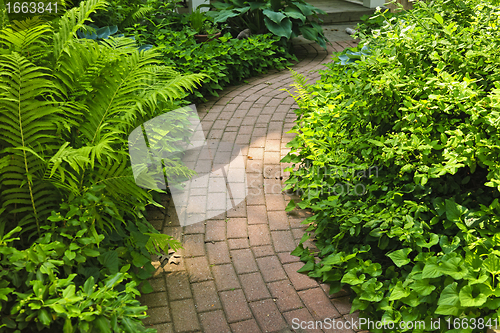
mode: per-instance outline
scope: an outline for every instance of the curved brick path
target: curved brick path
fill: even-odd
[[[292,128],[296,116],[292,109],[297,108],[294,100],[281,88],[289,88],[293,81],[290,71],[274,71],[264,76],[250,79],[249,83],[225,89],[219,98],[197,107],[204,131],[208,139],[218,139],[224,142],[233,142],[242,147],[246,165],[249,194],[243,203],[218,218],[185,227],[175,226],[175,217],[165,215],[162,211],[153,211],[149,221],[158,229],[181,240],[185,249],[175,263],[168,263],[163,267],[156,261],[158,269],[151,283],[155,292],[143,296],[140,301],[149,306],[147,326],[158,329],[158,333],[173,332],[243,333],[266,332],[355,332],[350,329],[336,330],[294,330],[293,319],[304,321],[323,320],[327,318],[352,321],[355,315],[349,315],[350,307],[349,298],[344,291],[328,297],[328,286],[297,272],[303,265],[298,258],[288,254],[296,247],[306,228],[300,224],[309,213],[299,210],[284,212],[290,197],[281,193],[282,181],[287,175],[283,171],[288,165],[279,161],[290,151],[285,146],[295,135],[286,133]],[[292,69],[306,75],[311,83],[320,77],[309,71],[324,68],[322,64],[331,61],[330,53],[355,45],[355,42],[339,42],[328,47],[328,53],[315,44],[301,44],[294,46],[300,62]],[[172,202],[166,202],[170,215],[174,211]]]

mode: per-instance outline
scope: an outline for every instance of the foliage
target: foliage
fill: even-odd
[[[279,0],[262,0],[247,2],[240,0],[226,0],[222,2],[215,2],[209,6],[217,11],[210,11],[207,15],[213,15],[215,23],[227,23],[232,27],[234,36],[245,29],[249,28],[254,33],[269,32],[287,41],[293,38],[301,35],[305,38],[316,42],[322,47],[326,49],[326,40],[321,27],[318,23],[310,18],[314,18],[321,23],[316,14],[325,14],[325,12],[309,4],[303,0],[286,0],[283,2]]]
[[[191,13],[188,17],[189,22],[192,29],[198,34],[205,35],[209,35],[217,33],[218,31],[217,27],[213,24],[213,20],[203,12],[202,13],[198,7],[196,10]]]
[[[247,39],[232,39],[228,33],[219,39],[197,44],[194,37],[195,33],[191,28],[185,26],[178,31],[179,23],[182,18],[171,21],[164,21],[160,23],[155,23],[153,31],[146,26],[137,24],[128,30],[140,44],[147,43],[157,45],[162,55],[162,59],[166,65],[175,67],[185,75],[193,73],[202,73],[207,75],[200,89],[194,92],[192,97],[203,98],[208,95],[218,96],[217,91],[230,84],[235,84],[248,77],[263,73],[272,68],[283,69],[292,63],[288,61],[296,58],[287,53],[285,49],[278,45],[278,38],[268,35],[257,35]]]
[[[500,240],[499,199],[500,179],[499,103],[500,99],[499,17],[494,3],[470,0],[460,2],[439,0],[431,3],[417,2],[413,11],[408,12],[407,19],[385,18],[387,23],[371,34],[360,33],[362,41],[356,50],[368,45],[372,53],[353,64],[329,63],[320,81],[308,86],[305,79],[297,75],[295,98],[299,102],[298,118],[293,132],[298,134],[289,144],[293,151],[282,160],[300,167],[292,172],[286,186],[302,192],[302,201],[296,204],[292,201],[287,209],[310,208],[316,214],[305,221],[315,233],[317,253],[303,247],[307,234],[293,254],[298,255],[307,263],[301,271],[330,284],[332,294],[347,286],[353,291],[352,311],[361,310],[363,316],[375,321],[396,322],[395,329],[370,327],[370,332],[483,332],[478,323],[494,325],[500,314]],[[410,322],[426,320],[426,329],[397,328],[402,321]],[[440,329],[430,328],[430,318],[442,320]],[[453,324],[456,318],[467,318],[469,326]]]
[[[206,77],[202,74],[182,75],[170,67],[162,66],[158,50],[139,51],[131,38],[110,37],[99,42],[89,39],[77,39],[77,30],[85,30],[90,14],[106,6],[103,0],[89,0],[70,10],[59,19],[48,22],[38,17],[14,22],[0,31],[0,192],[0,307],[1,317],[0,332],[76,332],[145,331],[140,320],[145,317],[144,310],[134,299],[140,292],[135,288],[143,282],[142,293],[152,289],[144,280],[152,275],[151,254],[178,248],[181,244],[169,236],[159,234],[145,219],[145,206],[155,203],[150,192],[135,185],[127,147],[128,134],[146,121],[178,106],[187,93]],[[172,166],[178,173],[189,177],[193,172],[177,161],[173,161]]]
[[[133,333],[138,332],[147,332],[142,325],[141,319],[145,318],[146,307],[140,305],[136,298],[140,293],[136,286],[154,270],[144,246],[149,237],[142,234],[150,229],[142,223],[128,225],[129,235],[122,230],[115,232],[107,238],[96,230],[95,222],[96,211],[102,211],[116,217],[116,207],[113,202],[104,196],[102,186],[93,188],[72,202],[62,204],[58,213],[53,212],[47,224],[42,227],[44,235],[36,240],[28,249],[18,250],[12,243],[20,238],[13,238],[22,228],[17,226],[0,240],[0,311],[2,319],[0,326],[0,332],[38,331],[77,332],[103,332],[120,331]],[[170,246],[177,248],[178,242],[169,240]]]
[[[185,89],[190,89],[205,76],[198,74],[182,76],[171,68],[159,65],[158,52],[153,50],[138,52],[133,40],[126,38],[112,38],[98,43],[88,39],[75,40],[75,34],[92,11],[103,5],[102,1],[92,0],[68,12],[61,20],[59,30],[53,34],[51,26],[40,20],[28,20],[1,32],[0,36],[9,49],[7,54],[2,55],[0,97],[4,111],[0,116],[0,161],[5,167],[0,170],[0,203],[5,212],[0,219],[0,233],[5,224],[9,230],[17,225],[22,226],[24,232],[40,232],[41,223],[60,202],[62,198],[79,195],[92,184],[106,184],[106,195],[115,198],[119,211],[130,212],[138,201],[151,201],[150,194],[136,186],[131,170],[126,146],[128,133],[145,121],[162,112],[173,99],[185,97]],[[102,219],[102,225],[111,230],[112,224]],[[187,168],[177,165],[183,172],[188,173]],[[31,61],[47,65],[42,67]]]

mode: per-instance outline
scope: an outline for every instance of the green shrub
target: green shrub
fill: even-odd
[[[368,327],[371,332],[483,332],[477,325],[480,319],[494,327],[500,316],[500,290],[498,276],[500,272],[499,203],[500,175],[499,103],[500,99],[499,16],[494,4],[475,0],[456,1],[417,2],[414,10],[402,18],[386,18],[387,24],[369,34],[363,34],[359,48],[368,45],[372,54],[351,65],[329,64],[316,85],[306,86],[305,78],[297,76],[298,119],[293,130],[297,135],[289,145],[293,151],[282,160],[300,166],[287,181],[287,186],[303,192],[299,208],[311,208],[315,214],[305,222],[311,222],[310,231],[314,231],[319,253],[303,247],[303,243],[293,252],[307,263],[301,271],[330,284],[332,294],[344,287],[352,289],[352,311],[361,310],[363,317],[396,325],[394,329]],[[426,329],[397,328],[400,321],[426,320]],[[439,329],[430,325],[430,319],[442,321]],[[467,319],[468,327],[454,320]],[[314,255],[320,256],[321,262],[314,262]],[[292,201],[287,209],[291,209],[296,205]]]
[[[288,60],[296,60],[295,56],[289,55],[284,48],[278,45],[280,39],[269,34],[261,35],[255,35],[247,39],[234,39],[227,33],[219,39],[197,44],[194,36],[196,32],[188,27],[177,30],[179,20],[175,18],[171,21],[165,21],[155,25],[153,30],[147,26],[137,24],[132,28],[128,29],[129,33],[134,36],[139,43],[157,45],[162,55],[162,59],[166,65],[174,67],[184,74],[199,73],[207,74],[207,78],[203,82],[201,88],[194,92],[194,97],[203,98],[209,95],[219,96],[217,91],[230,84],[237,84],[243,79],[263,73],[270,69],[282,69],[291,64]]]
[[[305,38],[316,42],[322,47],[326,49],[326,40],[321,27],[318,23],[322,22],[317,16],[317,14],[326,14],[325,12],[309,4],[303,0],[286,1],[272,0],[255,1],[247,2],[239,0],[225,0],[220,2],[216,1],[209,6],[216,11],[209,11],[206,15],[211,15],[214,19],[215,23],[228,23],[231,28],[234,36],[245,29],[250,29],[252,33],[257,33],[268,32],[283,39],[284,41],[289,42],[291,38],[297,37],[301,35]],[[311,19],[315,18],[318,22]]]

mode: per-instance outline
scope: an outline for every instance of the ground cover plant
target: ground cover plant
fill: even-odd
[[[297,75],[295,97],[300,107],[294,131],[298,135],[288,144],[293,150],[282,160],[300,167],[286,180],[289,187],[301,192],[302,202],[289,204],[288,211],[297,206],[311,209],[315,215],[305,221],[314,234],[317,253],[303,245],[309,235],[304,236],[301,245],[294,251],[306,264],[300,271],[331,285],[332,294],[344,287],[352,291],[352,311],[360,310],[362,317],[386,323],[384,327],[366,327],[372,332],[484,332],[498,323],[500,315],[500,223],[499,216],[500,164],[499,117],[500,97],[499,20],[498,1],[485,2],[476,0],[452,1],[415,2],[415,9],[400,18],[386,18],[387,23],[370,33],[360,32],[361,42],[356,51],[364,47],[371,55],[361,55],[356,63],[330,63],[317,84],[307,85],[303,77]],[[425,326],[399,326],[403,322],[423,321]]]
[[[189,16],[173,15],[168,18],[150,20],[149,24],[137,24],[127,29],[127,33],[135,38],[139,44],[151,44],[157,46],[162,55],[162,59],[166,65],[173,66],[183,74],[202,73],[207,75],[200,88],[195,91],[192,96],[185,97],[187,100],[204,99],[209,96],[218,96],[218,91],[231,84],[237,84],[249,77],[264,73],[270,69],[283,69],[293,64],[289,61],[296,60],[295,56],[291,55],[279,42],[280,38],[269,34],[254,35],[247,39],[237,39],[227,32],[220,38],[198,44],[193,36],[199,32],[190,27]]]
[[[137,44],[130,38],[109,38],[98,41],[77,37],[77,31],[83,28],[92,13],[106,6],[103,0],[89,0],[70,10],[59,19],[48,21],[38,18],[12,22],[0,29],[0,315],[0,332],[109,332],[113,331],[138,332],[146,331],[140,320],[146,316],[135,296],[152,289],[145,280],[152,275],[151,254],[178,248],[180,244],[170,236],[159,234],[146,220],[146,206],[156,204],[150,191],[140,188],[135,184],[128,154],[127,139],[129,133],[146,121],[178,106],[180,100],[204,78],[203,74],[182,75],[173,68],[164,66],[155,50],[139,51]],[[193,173],[177,161],[169,161],[178,173],[188,176]]]

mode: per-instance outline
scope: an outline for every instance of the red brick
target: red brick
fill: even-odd
[[[281,159],[280,156],[280,152],[273,152],[265,151],[264,154],[264,165],[273,164],[279,164]]]
[[[271,234],[272,239],[274,247],[276,252],[292,252],[296,247],[294,240],[290,231],[272,231]]]
[[[280,260],[281,263],[284,264],[295,262],[299,262],[300,260],[300,258],[296,256],[294,256],[288,253],[279,253],[278,256]]]
[[[262,188],[249,188],[248,191],[248,195],[246,199],[247,203],[247,212],[249,207],[252,205],[265,205],[265,200],[264,193]],[[247,215],[250,216],[250,215],[251,214]]]
[[[247,228],[247,219],[245,218],[232,218],[228,220],[227,225],[227,238],[244,238],[248,237]]]
[[[229,252],[227,244],[224,242],[217,242],[215,243],[207,243],[206,245],[208,254],[209,262],[210,265],[226,264],[231,263],[231,260],[229,256]]]
[[[281,194],[274,194],[266,193],[265,195],[267,210],[270,211],[284,211],[286,207],[284,196]],[[275,187],[281,191],[281,185],[278,187]]]
[[[232,265],[229,264],[225,265],[219,265],[212,267],[213,274],[214,276],[217,288],[220,291],[227,290],[235,288],[240,288],[240,285]]]
[[[204,233],[205,231],[205,226],[203,222],[199,222],[191,225],[185,226],[184,230],[184,234],[186,235],[191,234],[197,234]]]
[[[171,320],[170,314],[169,311],[169,307],[165,306],[163,307],[149,308],[146,312],[149,317],[143,320],[144,325],[148,325],[157,324],[165,322],[170,322]]]
[[[318,286],[318,283],[313,279],[305,274],[299,273],[296,271],[304,266],[304,262],[297,262],[295,263],[287,264],[283,265],[283,269],[284,268],[290,280],[294,286],[296,290],[301,290]]]
[[[186,267],[189,274],[189,278],[190,282],[198,282],[212,279],[206,257],[198,257],[194,258],[185,258],[186,263]]]
[[[300,240],[303,236],[305,232],[305,230],[303,229],[292,229],[292,233],[295,240]]]
[[[256,259],[261,272],[266,282],[271,282],[284,279],[286,278],[285,272],[283,269],[281,264],[276,256],[265,257]]]
[[[305,219],[289,218],[289,221],[291,228],[296,229],[307,229],[308,225],[309,224],[301,224],[304,220]]]
[[[262,186],[264,182],[264,179],[262,174],[254,173],[247,173],[247,185],[249,189],[249,194],[251,194],[250,188],[251,189],[262,189]]]
[[[252,157],[253,160],[263,160],[264,158],[264,148],[249,148],[248,152],[248,156]]]
[[[167,292],[152,292],[154,293],[143,294],[139,299],[141,303],[141,305],[145,305],[151,308],[153,307],[157,307],[168,306],[167,296]]]
[[[252,135],[251,140],[250,146],[251,148],[255,148],[264,149],[265,145],[265,137],[256,136]],[[259,125],[266,125],[261,123],[262,124],[256,124],[256,126]],[[258,159],[262,159],[264,158],[260,158]]]
[[[267,212],[269,223],[269,227],[271,231],[276,230],[288,230],[289,226],[287,216],[285,211],[269,211]]]
[[[299,296],[302,300],[313,316],[317,320],[323,320],[326,318],[333,318],[340,317],[339,313],[332,304],[329,298],[325,295],[324,291],[320,288],[314,288],[298,292]]]
[[[172,313],[173,322],[177,332],[194,331],[199,330],[200,328],[194,303],[192,299],[187,299],[185,300],[173,301],[170,305]]]
[[[291,311],[283,314],[288,323],[293,327],[297,327],[299,325],[303,325],[302,328],[307,329],[307,333],[322,333],[322,329],[308,329],[308,324],[312,324],[315,328],[315,321],[307,309],[303,308],[305,309],[300,309]]]
[[[252,318],[252,314],[243,293],[242,289],[235,289],[237,290],[225,291],[220,293],[220,298],[227,317],[228,322],[230,323],[243,320]]]
[[[266,144],[265,151],[280,151],[280,140],[266,140]]]
[[[268,284],[268,287],[271,292],[272,296],[281,312],[285,312],[290,310],[297,309],[303,307],[303,304],[295,290],[289,280],[284,280],[280,281],[274,282]]]
[[[250,302],[267,298],[271,297],[264,282],[260,273],[256,271],[256,273],[245,274],[243,275],[239,275],[242,286],[247,299]]]
[[[267,224],[268,222],[266,208],[267,207],[262,205],[262,206],[258,205],[260,206],[249,206],[247,207],[248,217],[248,223],[249,225],[258,224]]]
[[[148,280],[152,287],[154,292],[166,291],[166,286],[164,277],[163,276],[161,277]]]
[[[212,221],[208,221],[206,226],[205,241],[208,242],[217,241],[221,241],[225,240],[225,234],[226,232],[225,227],[225,223],[226,223],[223,219],[222,221],[218,220],[210,220]]]
[[[194,283],[191,285],[193,292],[195,303],[196,308],[198,312],[207,311],[217,309],[221,309],[220,301],[213,281],[206,281],[204,282]]]
[[[228,239],[228,245],[230,250],[240,249],[249,248],[249,245],[248,238],[239,238],[235,239]]]
[[[255,257],[257,258],[274,255],[275,253],[273,247],[270,245],[265,245],[267,246],[263,246],[253,247],[252,249]]]
[[[227,212],[227,217],[230,218],[243,218],[247,217],[246,204],[245,200],[243,200],[233,208],[228,209]]]
[[[262,329],[266,332],[273,332],[278,331],[286,327],[286,323],[278,310],[277,305],[270,299],[266,300],[249,303],[257,321]]]
[[[254,319],[250,319],[252,320],[248,320],[240,322],[235,323],[230,325],[233,332],[234,333],[260,333],[262,332]]]
[[[208,312],[200,314],[200,320],[203,328],[203,332],[213,332],[228,333],[232,333],[222,311],[218,311]]]
[[[176,300],[180,299],[191,298],[191,293],[189,285],[188,275],[186,271],[180,272],[174,272],[166,274],[166,285],[168,290],[169,300]]]
[[[264,179],[264,190],[266,194],[281,194],[284,186],[281,183],[279,179]]]
[[[268,225],[266,224],[254,224],[248,226],[248,231],[250,243],[251,246],[256,246],[267,245],[271,244],[270,234],[269,232]]]
[[[251,159],[247,160],[246,168],[246,172],[249,173],[255,173],[262,174],[263,172],[263,160],[249,160]]]
[[[174,333],[173,324],[171,323],[161,323],[163,324],[158,324],[151,327],[152,328],[157,330],[157,333]],[[147,328],[149,328],[148,326]]]
[[[185,235],[184,238],[183,242],[183,246],[185,250],[185,254],[184,252],[185,257],[199,256],[203,256],[207,254],[205,252],[204,241],[204,235],[200,234],[194,234],[190,235]]]
[[[238,275],[241,274],[253,272],[258,271],[258,268],[252,253],[250,249],[243,249],[239,250],[235,250],[231,251],[231,253],[233,264]]]
[[[280,177],[281,175],[281,167],[278,165],[265,165],[262,170],[264,178],[267,179],[276,179]]]
[[[354,330],[351,329],[353,323],[351,321],[347,322],[344,318],[333,318],[331,322],[327,323],[323,326],[323,331],[326,333],[354,333]],[[365,333],[370,333],[367,331],[365,331]],[[359,323],[357,326],[358,326],[359,329]],[[356,325],[356,323],[353,324]]]

